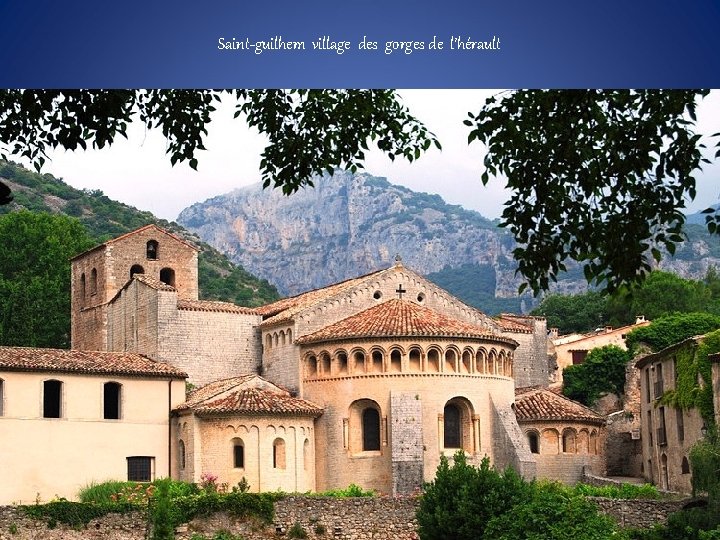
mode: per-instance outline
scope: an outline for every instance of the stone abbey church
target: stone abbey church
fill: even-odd
[[[79,255],[72,260],[72,351],[0,347],[0,475],[8,480],[0,490],[0,502],[76,495],[78,488],[90,482],[117,479],[151,480],[162,475],[195,482],[209,472],[231,486],[245,478],[254,491],[280,490],[298,492],[344,487],[352,483],[388,494],[409,494],[433,477],[441,456],[463,450],[473,464],[488,456],[497,467],[511,465],[528,477],[541,476],[576,482],[584,467],[603,473],[604,420],[595,413],[546,389],[552,369],[548,364],[546,321],[517,315],[490,319],[396,261],[392,267],[255,308],[240,307],[230,303],[198,300],[197,248],[151,224]],[[185,381],[197,388],[186,395]]]

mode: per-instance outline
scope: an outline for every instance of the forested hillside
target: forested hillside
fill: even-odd
[[[112,200],[98,190],[78,190],[49,174],[37,174],[13,163],[0,160],[0,176],[12,189],[14,202],[9,205],[0,207],[0,215],[23,208],[35,212],[46,212],[68,215],[78,219],[85,227],[92,240],[98,243],[153,222],[200,247],[199,265],[200,297],[204,299],[231,301],[241,305],[252,306],[261,305],[279,298],[276,288],[265,280],[257,278],[238,265],[231,262],[222,254],[176,223],[158,219],[152,214]]]

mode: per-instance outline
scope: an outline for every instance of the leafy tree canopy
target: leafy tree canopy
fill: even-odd
[[[401,156],[412,162],[433,144],[440,149],[440,143],[408,110],[391,90],[242,90],[228,91],[206,90],[60,90],[54,91],[0,90],[0,140],[4,143],[3,158],[7,152],[31,159],[39,170],[46,160],[46,151],[59,147],[70,149],[103,148],[112,144],[118,136],[127,137],[127,126],[137,118],[150,129],[159,128],[168,141],[167,151],[172,164],[187,161],[192,168],[198,168],[197,151],[204,150],[203,142],[211,116],[224,93],[231,94],[237,99],[235,117],[243,116],[248,124],[268,136],[269,142],[261,157],[261,169],[264,186],[280,187],[287,195],[306,185],[312,185],[312,177],[326,171],[331,174],[338,167],[354,171],[361,166],[369,141],[392,159]]]
[[[518,91],[491,98],[478,114],[469,113],[470,141],[484,142],[488,149],[482,180],[486,184],[492,176],[504,175],[513,193],[502,215],[502,225],[509,228],[520,245],[514,252],[520,271],[535,294],[547,289],[569,259],[580,263],[589,282],[611,292],[623,285],[639,283],[652,266],[652,259],[661,260],[661,246],[672,254],[677,243],[682,242],[681,228],[685,218],[681,211],[686,200],[695,198],[695,174],[702,162],[700,135],[694,133],[696,99],[706,95],[707,91],[659,91],[603,90],[553,91]]]
[[[635,329],[627,335],[626,344],[633,355],[641,343],[648,346],[655,352],[694,336],[702,335],[720,328],[720,315],[705,313],[686,313],[669,315],[656,319],[647,326]]]
[[[69,348],[70,278],[70,258],[94,245],[84,228],[77,220],[64,216],[21,211],[0,216],[0,283],[0,344],[16,346],[54,347]]]
[[[469,113],[469,142],[478,140],[487,146],[483,182],[502,174],[513,193],[503,214],[502,225],[510,229],[519,245],[513,252],[526,283],[536,295],[548,287],[569,260],[579,261],[589,282],[611,292],[624,285],[640,283],[651,267],[652,258],[659,260],[663,246],[671,255],[682,238],[684,201],[695,198],[695,174],[702,162],[700,136],[694,133],[696,100],[706,95],[707,91],[513,91],[490,99],[478,114]],[[270,138],[260,160],[264,185],[279,187],[287,194],[312,183],[313,175],[339,168],[360,169],[370,143],[393,159],[400,156],[413,161],[432,145],[441,145],[390,90],[234,90],[238,115]],[[109,146],[117,136],[126,136],[128,123],[138,118],[149,128],[160,128],[167,139],[171,163],[186,161],[194,168],[216,103],[223,92],[212,90],[134,90],[68,91],[0,90],[0,137],[3,153],[25,156],[41,167],[48,149],[59,147],[70,149]],[[707,217],[709,232],[720,232],[720,216]],[[9,200],[7,186],[0,185],[0,204]]]
[[[561,333],[586,332],[605,325],[619,326],[631,324],[642,314],[647,319],[652,320],[678,313],[704,312],[720,314],[720,279],[715,269],[711,267],[703,281],[685,279],[671,273],[660,271],[652,271],[643,282],[631,291],[624,288],[611,295],[604,295],[596,290],[573,295],[551,294],[546,296],[532,314],[547,317],[549,327],[558,327]]]
[[[596,291],[590,291],[585,293],[572,295],[552,294],[545,297],[537,308],[531,311],[532,315],[545,317],[549,328],[557,327],[561,334],[577,332],[583,333],[603,325],[607,322],[607,297]]]
[[[582,364],[569,366],[563,370],[563,395],[591,406],[603,393],[614,393],[619,395],[623,393],[625,382],[625,370],[632,357],[628,352],[615,345],[610,345],[592,349]]]

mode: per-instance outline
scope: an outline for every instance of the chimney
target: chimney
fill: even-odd
[[[635,324],[639,324],[645,322],[645,316],[643,315],[639,315],[636,317],[636,321]]]

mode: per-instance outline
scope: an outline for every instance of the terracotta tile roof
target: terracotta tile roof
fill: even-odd
[[[251,375],[227,379],[211,383],[191,393],[186,402],[177,407],[175,411],[191,410],[198,415],[231,414],[260,415],[294,415],[318,417],[323,413],[322,408],[308,401],[298,398],[292,397],[289,392],[251,373]]]
[[[452,318],[410,301],[395,299],[390,299],[350,317],[328,326],[316,332],[297,338],[298,344],[366,337],[401,336],[465,337],[478,338],[485,338],[517,345],[516,341],[493,334],[491,328],[474,325]]]
[[[501,314],[496,320],[500,326],[501,329],[506,332],[529,333],[533,333],[534,329],[525,322],[526,319],[522,317],[509,314]]]
[[[82,351],[44,348],[0,347],[0,370],[15,371],[44,371],[68,373],[76,373],[179,378],[186,378],[188,374],[166,363],[157,362],[138,354],[122,352]]]
[[[191,392],[184,403],[180,405],[177,409],[185,409],[190,408],[205,400],[211,399],[237,386],[249,381],[258,376],[255,374],[249,374],[241,376],[229,378],[215,381],[196,389]]]
[[[544,388],[535,386],[516,389],[515,411],[518,422],[545,421],[576,421],[602,425],[606,422],[601,415],[579,403]]]
[[[256,309],[247,307],[239,306],[229,302],[197,300],[178,300],[178,309],[183,310],[210,312],[221,312],[247,314],[256,314]]]
[[[149,286],[154,289],[158,290],[169,291],[177,291],[174,287],[163,282],[158,279],[146,274],[137,273],[133,275],[133,279],[135,279]]]
[[[96,250],[102,248],[148,229],[155,229],[158,233],[166,235],[177,241],[182,243],[196,251],[200,251],[199,248],[182,238],[162,228],[155,224],[149,224],[111,239],[105,242],[87,250],[77,255],[70,260],[76,259]]]
[[[263,325],[270,325],[289,320],[297,313],[334,295],[352,287],[360,283],[371,276],[378,275],[388,271],[388,268],[361,276],[343,281],[323,288],[313,290],[291,297],[283,299],[267,305],[256,308],[256,312],[264,317],[269,317],[263,323]]]

